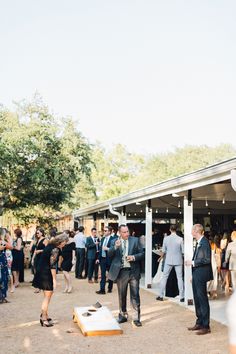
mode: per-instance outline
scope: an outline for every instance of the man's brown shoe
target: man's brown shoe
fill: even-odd
[[[211,332],[210,328],[203,328],[201,329],[197,332],[195,333],[198,335],[204,335],[210,333],[211,333]]]
[[[89,281],[87,282],[92,284],[93,282],[93,280],[87,280]]]
[[[202,330],[201,329],[203,328],[199,325],[196,324],[192,327],[191,327],[186,328],[190,331]]]

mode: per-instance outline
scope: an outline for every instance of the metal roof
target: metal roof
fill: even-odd
[[[189,190],[212,184],[217,183],[231,179],[231,170],[236,169],[236,157],[232,158],[189,173],[152,185],[140,189],[108,200],[96,203],[87,207],[76,210],[72,213],[76,216],[84,216],[109,209],[110,204],[116,208],[131,204],[169,195],[175,193],[182,193]]]

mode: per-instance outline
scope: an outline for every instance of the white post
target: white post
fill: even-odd
[[[151,288],[152,280],[152,208],[148,207],[148,204],[146,207],[146,224],[145,243],[145,287],[147,288]]]
[[[192,201],[190,204],[187,198],[185,196],[184,201],[184,260],[192,260],[193,252],[193,239],[191,233],[192,228],[193,224],[193,206]],[[184,274],[185,296],[185,304],[188,305],[192,304],[193,302],[192,284],[191,281],[192,275],[192,271],[191,267],[185,265]]]
[[[104,215],[104,228],[106,225],[107,227],[109,223],[109,219],[107,215],[109,213],[105,212]]]

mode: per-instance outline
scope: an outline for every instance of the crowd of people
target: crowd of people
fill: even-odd
[[[100,295],[112,292],[114,280],[117,284],[119,300],[119,312],[118,323],[127,322],[128,315],[127,310],[127,289],[130,285],[131,303],[134,312],[133,321],[134,325],[138,327],[142,326],[140,319],[140,309],[139,280],[141,276],[141,267],[144,256],[144,248],[143,239],[130,235],[127,225],[120,225],[119,230],[116,230],[110,226],[104,226],[102,236],[98,234],[97,229],[93,227],[89,236],[85,235],[83,225],[74,231],[66,230],[58,235],[56,228],[52,228],[46,237],[43,227],[37,227],[29,247],[31,272],[33,276],[32,283],[35,293],[43,292],[43,300],[41,309],[40,320],[41,325],[45,327],[52,327],[54,324],[48,313],[49,304],[56,286],[56,275],[59,270],[63,272],[65,284],[64,294],[73,292],[72,286],[71,271],[74,271],[76,279],[88,279],[89,284],[100,282],[96,293]],[[236,288],[236,230],[230,234],[225,232],[221,235],[217,233],[205,234],[202,225],[196,223],[191,231],[196,242],[193,259],[185,261],[185,266],[192,266],[192,282],[197,321],[194,326],[187,328],[201,334],[210,333],[209,318],[209,307],[208,298],[216,299],[220,290],[228,295]],[[24,242],[22,236],[22,232],[18,227],[14,232],[13,238],[6,228],[0,227],[0,304],[9,302],[7,297],[8,287],[10,292],[14,292],[20,283],[24,281]],[[160,259],[163,263],[161,269],[162,274],[160,292],[157,299],[163,301],[166,289],[166,283],[173,267],[177,276],[180,297],[180,301],[184,302],[183,270],[183,257],[184,253],[183,240],[183,235],[178,233],[177,227],[173,224],[170,228],[170,233],[158,238],[158,246],[161,250],[161,256],[158,260],[160,268]]]

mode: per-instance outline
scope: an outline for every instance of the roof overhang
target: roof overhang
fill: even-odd
[[[236,157],[228,160],[218,163],[196,171],[152,185],[106,201],[100,202],[84,208],[74,211],[74,215],[79,217],[103,211],[108,210],[110,203],[115,208],[123,207],[127,205],[145,201],[156,198],[174,194],[181,194],[181,196],[187,195],[188,190],[193,190],[201,187],[218,183],[229,180],[231,180],[231,171],[236,169]]]

